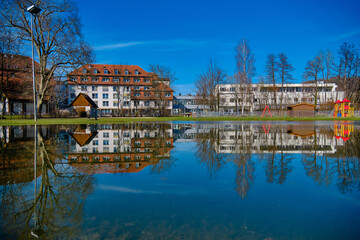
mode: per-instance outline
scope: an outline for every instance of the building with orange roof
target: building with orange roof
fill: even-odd
[[[69,73],[68,78],[69,103],[80,93],[87,94],[96,104],[99,108],[101,115],[127,116],[160,115],[168,115],[172,112],[173,91],[170,87],[170,83],[169,79],[160,78],[156,74],[148,72],[136,65],[120,65],[98,64],[87,64]]]
[[[5,105],[2,100],[0,103],[0,110],[2,111],[4,107],[5,114],[16,114],[29,115],[33,114],[33,105],[32,68],[32,58],[26,56],[7,54],[0,54],[0,90],[1,98],[4,99]],[[49,104],[50,96],[46,95],[44,98],[44,103],[42,107],[42,113],[49,113]],[[35,71],[40,68],[39,63],[35,61]],[[34,78],[39,79],[40,75],[37,71]]]

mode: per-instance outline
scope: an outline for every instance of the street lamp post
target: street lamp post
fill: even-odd
[[[35,73],[34,53],[34,44],[33,27],[33,23],[37,15],[42,9],[39,8],[34,5],[33,5],[29,7],[28,6],[27,11],[31,13],[31,29],[32,55],[32,70],[33,86],[34,110],[34,120],[36,123],[37,119],[37,113],[36,92]]]

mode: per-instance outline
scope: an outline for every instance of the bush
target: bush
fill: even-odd
[[[87,113],[85,111],[81,111],[80,114],[81,119],[82,118],[86,118],[87,117]]]

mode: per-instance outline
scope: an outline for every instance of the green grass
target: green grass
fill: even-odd
[[[81,118],[44,118],[38,119],[37,124],[40,125],[49,125],[72,124],[113,124],[134,122],[155,121],[155,122],[162,121],[337,121],[360,120],[360,117],[337,118],[329,117],[318,117],[302,118],[280,117],[228,117],[230,116],[222,117],[199,117],[195,118],[189,117],[177,117],[151,117],[115,118],[117,117],[109,118],[98,118],[98,120],[93,119]],[[0,119],[0,126],[21,125],[33,125],[35,122],[31,119],[26,119],[13,118],[9,119]]]

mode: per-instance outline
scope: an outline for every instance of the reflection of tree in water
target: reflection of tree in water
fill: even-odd
[[[283,146],[283,132],[281,127],[276,128],[272,127],[276,130],[272,132],[273,136],[273,146],[268,149],[272,152],[266,155],[265,160],[265,169],[267,180],[267,182],[271,183],[275,182],[281,184],[285,182],[288,176],[292,171],[293,167],[291,165],[293,159],[290,154],[285,153],[283,148],[277,149],[277,136],[280,142],[280,146]],[[280,153],[276,154],[277,151],[280,151]]]
[[[215,145],[219,145],[220,139],[220,134],[218,128],[214,128],[209,131],[209,133],[203,134],[199,134],[196,143],[196,156],[200,161],[201,164],[206,167],[209,173],[210,177],[216,177],[217,172],[226,164],[226,158],[224,154],[218,153],[216,152]]]
[[[36,195],[32,188],[34,183],[25,183],[3,186],[1,209],[4,232],[7,232],[9,238],[16,239],[27,239],[32,234],[39,235],[43,239],[53,239],[57,238],[70,239],[76,238],[81,229],[82,217],[82,209],[86,198],[93,190],[93,176],[77,174],[70,174],[63,171],[66,167],[54,164],[55,159],[48,149],[52,149],[52,145],[47,145],[41,134],[38,134],[38,154],[37,171],[42,173],[38,181]],[[24,156],[30,153],[23,151]]]
[[[359,158],[360,148],[360,133],[358,132],[352,134],[350,139],[344,143],[344,147],[338,145],[336,153],[332,155],[326,154],[319,154],[319,142],[316,136],[314,138],[313,145],[314,149],[312,154],[304,154],[302,162],[303,162],[306,174],[319,184],[327,186],[331,184],[335,180],[338,188],[342,193],[351,192],[354,188],[360,190],[359,180],[360,178],[360,162]]]
[[[231,153],[225,154],[217,152],[216,147],[220,147],[222,135],[227,132],[219,128],[219,126],[213,128],[207,133],[200,134],[197,136],[196,149],[196,156],[200,161],[202,165],[206,166],[210,177],[215,177],[219,170],[225,166],[229,162],[233,162],[236,167],[236,177],[235,182],[236,186],[236,190],[242,198],[245,198],[254,180],[255,163],[251,159],[250,144],[248,136],[241,135],[244,131],[240,129],[244,125],[235,125],[234,134],[234,140],[233,145],[235,146]]]

